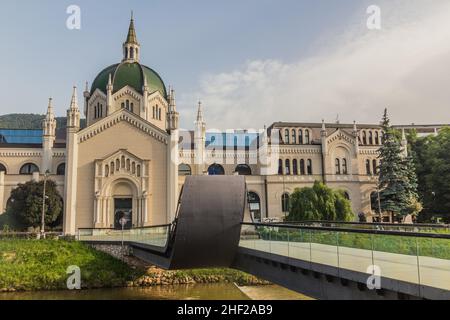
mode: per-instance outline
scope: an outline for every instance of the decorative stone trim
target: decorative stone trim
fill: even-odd
[[[91,126],[86,128],[78,133],[78,143],[84,142],[92,138],[106,130],[123,121],[127,122],[133,126],[164,144],[168,145],[168,134],[164,133],[153,127],[153,125],[141,119],[137,116],[125,110],[121,110],[108,117],[99,121]]]

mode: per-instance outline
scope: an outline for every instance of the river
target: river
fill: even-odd
[[[3,293],[0,294],[0,300],[253,300],[310,300],[304,296],[275,285],[254,287],[243,287],[241,291],[235,284],[197,284],[195,285],[161,286],[145,288],[127,288],[105,289],[73,291],[50,291]]]

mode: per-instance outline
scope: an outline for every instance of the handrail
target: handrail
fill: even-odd
[[[169,227],[172,225],[170,224],[165,224],[161,225],[147,226],[142,227],[138,227],[130,229],[126,229],[123,231],[132,230],[136,230],[147,229],[156,228]],[[78,230],[107,230],[122,231],[121,229],[100,227],[98,228],[78,228]]]
[[[251,223],[243,222],[242,225],[260,227],[286,228],[289,229],[299,229],[321,231],[329,231],[350,233],[369,234],[391,235],[396,236],[405,236],[425,238],[444,239],[450,239],[450,234],[421,233],[413,232],[390,231],[384,230],[362,229],[337,228],[331,227],[300,226],[299,225],[281,224],[273,224],[255,223]]]
[[[432,228],[436,228],[441,229],[450,228],[450,224],[413,224],[397,223],[399,224],[391,223],[380,223],[358,222],[351,222],[331,221],[309,220],[311,221],[289,221],[289,223],[299,223],[304,224],[311,223],[334,224],[352,225],[371,226],[380,226],[405,227]],[[279,222],[282,223],[284,222]]]

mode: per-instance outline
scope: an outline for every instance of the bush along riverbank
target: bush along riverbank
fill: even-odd
[[[268,283],[238,271],[227,269],[213,269],[178,271],[168,271],[149,266],[141,261],[126,255],[119,259],[109,254],[95,249],[82,243],[58,240],[1,240],[0,245],[0,292],[51,290],[67,290],[67,280],[70,275],[66,274],[68,266],[79,266],[81,273],[81,283],[82,289],[125,287],[143,287],[165,285],[230,282],[234,282],[240,285],[259,285]]]

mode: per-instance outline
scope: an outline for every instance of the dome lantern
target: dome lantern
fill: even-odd
[[[130,24],[126,41],[123,45],[123,53],[124,55],[123,62],[139,62],[140,52],[140,44],[138,43],[135,29],[134,22],[133,12],[132,11],[131,16]]]

